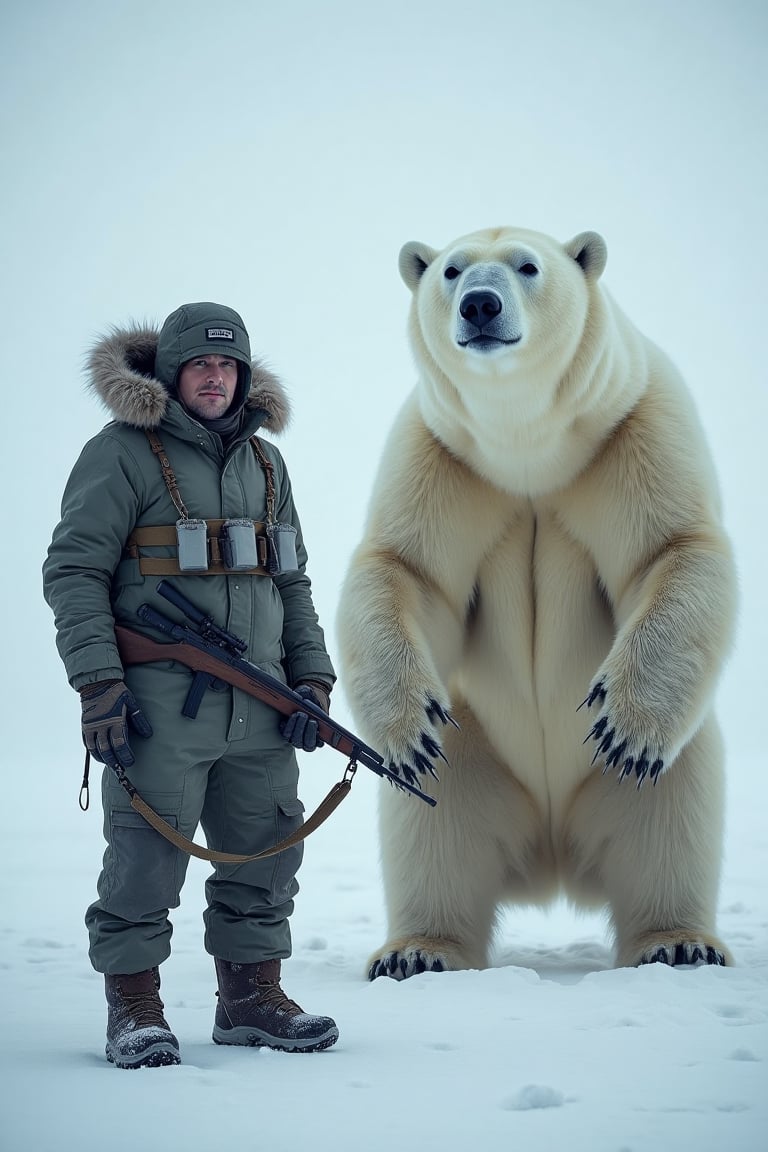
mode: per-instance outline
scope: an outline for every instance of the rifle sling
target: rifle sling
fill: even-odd
[[[153,828],[183,852],[209,862],[229,864],[244,864],[277,854],[299,843],[314,831],[328,818],[349,792],[351,788],[351,777],[345,774],[344,778],[335,784],[312,815],[305,821],[301,828],[272,847],[253,854],[241,854],[215,851],[198,845],[184,836],[175,829],[147,804],[135,789],[132,790],[131,805]]]

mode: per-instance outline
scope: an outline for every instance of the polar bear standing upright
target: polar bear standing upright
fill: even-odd
[[[623,314],[600,284],[607,250],[602,237],[589,231],[564,244],[537,232],[499,227],[464,236],[442,251],[410,242],[400,252],[400,271],[413,296],[409,330],[419,372],[418,385],[396,418],[376,480],[364,538],[354,554],[340,600],[338,628],[344,685],[358,727],[405,778],[423,774],[438,802],[434,809],[392,788],[381,797],[380,836],[389,923],[389,939],[371,958],[369,975],[403,978],[422,971],[486,967],[496,914],[503,903],[545,903],[562,890],[575,905],[608,907],[619,965],[731,963],[729,951],[714,933],[722,847],[723,749],[711,702],[733,632],[737,588],[731,550],[722,526],[716,477],[691,398],[674,365]]]

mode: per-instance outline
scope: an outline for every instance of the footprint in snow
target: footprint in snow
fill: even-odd
[[[502,1101],[502,1109],[514,1111],[560,1107],[566,1102],[565,1094],[549,1086],[538,1085],[526,1085],[513,1095]]]

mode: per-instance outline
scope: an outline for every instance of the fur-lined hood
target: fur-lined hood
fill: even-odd
[[[88,387],[108,410],[115,420],[140,429],[157,429],[165,415],[171,398],[167,389],[154,375],[155,356],[160,329],[146,325],[133,325],[125,328],[114,328],[94,345],[87,359]],[[291,414],[290,403],[284,388],[278,378],[258,360],[252,360],[252,379],[244,410],[253,412],[260,409],[265,413],[263,425],[270,433],[281,433],[288,425]]]

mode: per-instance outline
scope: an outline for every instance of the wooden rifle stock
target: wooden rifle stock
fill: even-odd
[[[287,717],[298,711],[309,712],[318,724],[318,733],[321,739],[343,754],[353,757],[363,746],[346,733],[340,732],[329,723],[325,712],[311,701],[299,696],[278,681],[280,691],[267,682],[275,679],[255,668],[258,678],[182,640],[170,643],[160,642],[128,628],[116,624],[115,634],[122,662],[125,666],[169,660],[181,663],[194,672],[202,672],[224,681],[263,701]]]

